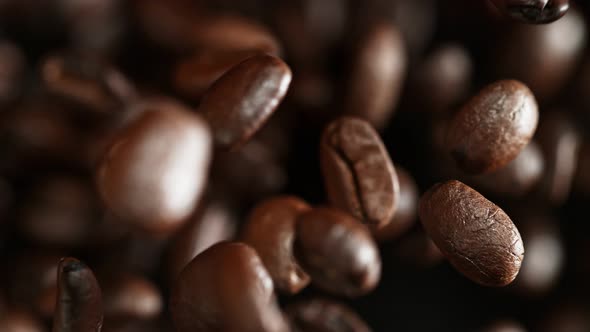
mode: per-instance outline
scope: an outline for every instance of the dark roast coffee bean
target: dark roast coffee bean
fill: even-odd
[[[569,8],[569,0],[491,0],[492,3],[504,14],[512,18],[526,23],[543,24],[550,23],[560,18],[565,15]]]
[[[417,186],[412,177],[406,170],[396,165],[396,171],[399,181],[399,198],[397,201],[397,208],[390,223],[383,227],[378,229],[371,229],[375,238],[379,241],[385,241],[397,238],[411,227],[416,220],[419,196],[419,192]]]
[[[476,96],[472,97],[454,117],[449,125],[446,140],[450,151],[457,164],[465,171],[471,173],[481,173],[493,171],[502,167],[514,159],[529,142],[536,129],[539,115],[536,101],[530,90],[520,82],[510,80],[494,82],[481,90]]]
[[[212,85],[203,97],[199,110],[208,121],[212,128],[214,140],[217,146],[226,149],[235,149],[251,138],[267,121],[284,97],[291,81],[291,71],[287,65],[279,59],[268,55],[261,55],[252,57],[237,65],[231,69]]]
[[[540,197],[544,200],[559,205],[563,204],[569,196],[575,175],[581,141],[580,134],[571,119],[563,112],[558,111],[545,113],[539,126],[536,138],[540,145],[545,159],[545,167],[543,176],[538,189]]]
[[[53,332],[100,332],[103,324],[103,310],[101,290],[93,273],[85,264],[73,258],[64,258],[59,262],[58,275],[58,292],[55,315],[53,322]]]
[[[178,278],[172,291],[170,302],[170,308],[174,324],[178,332],[228,331],[261,332],[283,332],[288,330],[274,297],[272,280],[254,249],[242,243],[225,242],[214,245],[197,256],[187,265]]]
[[[517,229],[505,212],[474,190],[458,181],[454,180],[437,184],[427,191],[420,200],[419,213],[420,219],[426,231],[454,267],[460,272],[473,281],[485,286],[504,286],[512,282],[516,277],[520,269],[524,254],[523,242]]]
[[[329,208],[317,208],[303,214],[297,219],[295,247],[297,257],[304,269],[311,277],[313,283],[322,289],[331,293],[353,297],[363,295],[374,289],[379,281],[381,272],[381,261],[376,245],[366,227],[354,218],[338,210]]]
[[[291,322],[292,332],[370,332],[371,330],[365,322],[354,311],[343,304],[329,300],[319,299],[314,299],[289,305],[285,310]]]
[[[378,228],[385,226],[390,222],[396,210],[399,193],[399,181],[388,153],[379,135],[368,122],[360,119],[348,117],[342,117],[329,124],[323,132],[320,147],[320,154],[322,170],[327,196],[333,205],[352,214],[356,218],[373,227]]]
[[[115,272],[114,276],[111,272],[106,278],[100,278],[102,287],[104,314],[107,321],[110,320],[123,319],[128,320],[132,319],[149,320],[157,317],[162,313],[163,307],[163,300],[159,290],[152,282],[138,275],[126,273]]]
[[[542,178],[544,171],[544,161],[543,154],[539,146],[535,141],[531,141],[520,153],[517,157],[505,166],[491,173],[464,178],[466,182],[475,188],[506,197],[521,197],[531,191],[532,188],[539,183]]]
[[[558,21],[547,25],[531,25],[517,24],[503,31],[497,43],[490,44],[488,65],[494,72],[494,77],[502,79],[508,77],[519,80],[528,86],[540,102],[548,102],[553,100],[565,86],[576,70],[580,59],[583,55],[586,46],[587,30],[584,18],[578,10],[571,10],[568,14]],[[566,38],[559,38],[555,36],[569,36]],[[550,1],[556,3],[562,1]]]
[[[296,221],[299,215],[311,209],[308,204],[297,197],[283,196],[269,199],[258,204],[250,214],[241,238],[246,243],[250,245],[256,250],[273,280],[276,288],[281,291],[290,294],[295,294],[302,290],[310,281],[309,277],[299,265],[295,259],[293,251],[293,243],[295,235]]]
[[[345,106],[348,114],[362,117],[378,128],[384,128],[388,123],[403,87],[403,81],[405,77],[407,57],[404,43],[401,35],[394,25],[379,22],[369,29],[360,41],[356,55],[352,65],[352,71],[348,80],[349,84],[346,95]]]
[[[143,229],[157,232],[177,229],[192,212],[199,200],[205,184],[211,155],[211,139],[209,130],[202,119],[180,105],[166,104],[146,105],[146,110],[130,122],[113,142],[98,171],[97,181],[100,193],[110,210],[118,216]]]

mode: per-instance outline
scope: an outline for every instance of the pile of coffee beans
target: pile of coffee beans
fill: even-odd
[[[590,65],[590,2],[557,0],[0,0],[0,332],[367,332],[371,331],[590,332],[590,260],[589,224],[585,219],[590,198]]]

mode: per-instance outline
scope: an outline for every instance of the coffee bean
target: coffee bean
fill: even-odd
[[[157,317],[163,312],[163,300],[159,290],[152,282],[140,276],[129,273],[123,273],[118,271],[113,274],[111,271],[108,276],[100,279],[102,287],[104,312],[106,321],[119,319],[124,320],[136,319],[143,320],[149,320]]]
[[[299,265],[295,259],[293,251],[293,243],[295,235],[296,221],[299,215],[311,209],[306,203],[297,197],[283,196],[265,200],[258,204],[250,214],[241,238],[246,243],[250,245],[256,250],[268,271],[277,289],[288,294],[294,294],[300,292],[310,282],[309,277]]]
[[[418,188],[411,175],[404,169],[398,166],[395,167],[399,182],[399,198],[397,204],[397,208],[390,223],[379,229],[371,229],[375,238],[379,241],[385,241],[394,239],[398,237],[408,230],[413,225],[416,220],[419,196]]]
[[[143,229],[157,232],[177,229],[190,214],[199,200],[206,181],[211,151],[211,140],[209,131],[203,120],[180,105],[165,104],[146,105],[147,109],[125,127],[114,141],[98,172],[97,181],[100,193],[107,206],[118,216]]]
[[[101,290],[93,273],[85,264],[73,258],[64,258],[59,262],[58,275],[58,292],[56,308],[53,324],[52,332],[96,332],[101,330],[103,322],[103,310]]]
[[[402,89],[406,71],[406,51],[401,34],[394,26],[384,23],[377,23],[366,32],[359,43],[356,57],[353,61],[345,103],[347,113],[364,118],[377,128],[384,128],[391,117]]]
[[[325,129],[322,136],[320,147],[321,166],[328,198],[333,205],[350,213],[355,217],[373,227],[378,228],[385,226],[390,222],[395,213],[399,194],[399,181],[389,155],[378,134],[369,123],[360,119],[348,117],[342,117],[329,124]]]
[[[290,320],[293,332],[339,332],[343,331],[352,332],[370,332],[371,330],[358,314],[345,305],[334,301],[317,298],[289,305],[285,310]]]
[[[493,171],[502,167],[514,159],[529,142],[533,135],[537,126],[538,116],[537,104],[534,97],[528,88],[520,82],[509,80],[491,83],[469,100],[455,116],[449,125],[446,141],[453,157],[459,166],[465,171],[471,173],[481,173]]]
[[[376,246],[367,229],[356,219],[338,210],[329,208],[316,208],[300,216],[297,221],[295,247],[296,255],[304,269],[311,277],[313,283],[322,289],[331,293],[353,297],[363,295],[374,289],[379,281],[381,272],[381,260]]]
[[[224,149],[235,149],[251,138],[266,122],[278,106],[285,95],[291,80],[291,72],[288,66],[278,58],[266,55],[252,57],[237,65],[231,69],[212,85],[203,97],[199,110],[208,121],[212,128],[215,144]]]
[[[523,242],[517,229],[505,212],[474,190],[458,181],[454,180],[437,184],[427,191],[420,200],[419,216],[426,231],[454,267],[460,272],[473,281],[485,286],[504,286],[512,282],[518,274],[524,255]]]
[[[213,246],[197,256],[187,265],[175,283],[170,300],[170,308],[174,325],[179,332],[214,331],[226,331],[263,332],[268,331],[279,332],[288,330],[286,325],[275,301],[273,293],[273,282],[254,249],[244,244],[224,242]]]
[[[490,0],[502,13],[514,19],[525,23],[542,24],[550,23],[560,18],[566,14],[569,8],[569,0]]]

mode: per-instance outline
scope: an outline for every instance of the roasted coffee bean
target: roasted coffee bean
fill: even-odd
[[[235,235],[237,222],[232,207],[226,202],[208,199],[204,199],[194,214],[187,223],[170,242],[170,246],[167,255],[168,280],[174,282],[182,270],[192,259],[205,250],[216,243],[232,239]]]
[[[343,331],[354,332],[370,332],[371,330],[365,322],[354,311],[343,304],[325,299],[314,299],[289,305],[286,309],[286,313],[290,320],[291,326],[293,332],[339,332]]]
[[[536,101],[530,90],[520,82],[510,80],[494,82],[481,90],[476,96],[472,97],[454,117],[449,125],[446,140],[450,151],[457,164],[465,171],[471,173],[481,173],[493,171],[502,167],[514,159],[529,142],[536,129],[539,115]]]
[[[385,23],[377,23],[366,32],[359,44],[356,56],[353,62],[345,101],[346,113],[361,117],[367,120],[377,128],[384,128],[388,123],[391,117],[402,89],[406,71],[407,61],[406,49],[401,35],[395,26]]]
[[[523,242],[515,225],[504,211],[471,188],[456,180],[437,184],[427,191],[420,200],[419,217],[426,231],[454,267],[460,272],[473,281],[485,286],[504,286],[512,282],[516,277],[520,269],[524,254]]]
[[[342,117],[329,124],[324,130],[320,145],[320,154],[322,170],[327,196],[333,205],[352,214],[356,218],[373,227],[379,228],[389,224],[395,213],[399,196],[399,181],[388,153],[379,135],[368,122],[360,119],[348,117]]]
[[[381,260],[376,245],[366,227],[354,218],[338,210],[330,208],[317,208],[300,215],[297,221],[295,247],[296,256],[306,272],[310,275],[313,283],[322,289],[331,293],[351,297],[355,297],[366,294],[374,289],[378,284],[381,273]]]
[[[231,68],[249,58],[261,52],[254,50],[221,51],[217,50],[203,50],[178,63],[174,71],[173,82],[177,91],[188,98],[198,100],[211,85]]]
[[[569,196],[576,171],[581,140],[580,134],[571,119],[563,112],[549,112],[544,115],[539,127],[536,138],[540,145],[545,159],[545,167],[543,176],[538,190],[541,198],[556,205],[561,205],[566,201]]]
[[[560,18],[565,15],[569,8],[569,0],[491,0],[492,3],[504,14],[512,18],[525,23],[542,24],[550,23]]]
[[[58,293],[56,306],[56,310],[53,323],[53,332],[100,332],[103,324],[103,308],[101,290],[93,273],[85,264],[73,258],[64,258],[59,262],[58,275]]]
[[[520,153],[517,157],[505,166],[491,173],[475,176],[465,178],[465,182],[473,186],[474,188],[506,197],[521,197],[531,191],[542,179],[544,172],[544,158],[540,147],[535,141],[531,141]]]
[[[180,105],[166,104],[146,105],[146,110],[130,122],[113,142],[98,171],[97,182],[102,198],[113,213],[141,228],[155,232],[176,230],[192,212],[199,200],[205,184],[211,155],[211,139],[209,130],[202,119]]]
[[[539,26],[535,26],[520,24],[512,26],[508,29],[504,30],[498,42],[490,44],[492,48],[489,52],[488,66],[494,71],[494,77],[501,79],[508,77],[519,80],[528,86],[540,102],[549,102],[555,99],[567,83],[574,73],[586,47],[587,31],[585,20],[577,10],[570,10],[570,12],[560,20],[551,24]],[[559,38],[555,36],[569,36],[566,38]],[[553,3],[562,2],[553,0]]]
[[[32,314],[24,310],[14,309],[10,309],[0,313],[0,331],[13,332],[45,332],[46,330],[41,321],[36,317]]]
[[[161,313],[163,309],[163,300],[159,290],[152,282],[140,276],[128,273],[118,273],[100,279],[102,287],[104,314],[106,320],[116,320],[121,319],[128,320],[132,319],[145,320],[149,320],[158,317]]]
[[[250,214],[241,238],[246,243],[250,245],[256,250],[274,282],[276,289],[289,294],[297,293],[307,286],[310,280],[308,276],[299,265],[295,259],[293,251],[293,243],[295,235],[296,221],[299,215],[310,210],[310,206],[299,198],[288,196],[282,196],[266,200],[258,204]]]
[[[203,97],[199,110],[208,121],[211,126],[216,145],[224,149],[235,149],[250,139],[266,122],[278,106],[285,95],[291,81],[291,71],[287,65],[279,59],[268,55],[261,55],[252,57],[235,66],[226,73],[210,87]]]
[[[502,320],[493,323],[486,327],[480,330],[482,332],[526,332],[527,330],[520,324],[514,321],[508,320]]]
[[[416,220],[419,196],[418,188],[411,175],[404,169],[398,166],[395,167],[399,182],[399,198],[397,202],[397,208],[390,223],[383,227],[378,229],[371,229],[375,238],[379,241],[385,241],[397,238],[409,229]]]
[[[173,322],[178,332],[221,331],[231,331],[258,332],[269,331],[278,332],[287,331],[287,326],[275,301],[272,280],[254,249],[242,243],[225,242],[214,245],[197,256],[186,266],[177,280],[172,291],[170,306]]]
[[[43,81],[47,90],[52,93],[67,100],[74,102],[96,112],[114,112],[120,107],[136,98],[136,93],[134,88],[120,72],[96,59],[71,55],[55,55],[47,58],[43,61],[41,71]]]

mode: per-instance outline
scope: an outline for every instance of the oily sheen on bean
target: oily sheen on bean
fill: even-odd
[[[259,55],[250,58],[240,63],[228,71],[209,88],[203,97],[199,110],[208,121],[212,129],[215,144],[219,147],[225,149],[235,149],[244,143],[262,127],[273,113],[284,97],[290,84],[292,76],[290,68],[281,59],[268,55]]]
[[[394,216],[399,195],[399,181],[392,162],[386,149],[378,134],[368,122],[357,118],[347,117],[342,117],[329,124],[323,133],[320,145],[320,157],[325,186],[329,200],[335,206],[350,213],[355,217],[373,227],[379,228],[388,224]]]
[[[458,181],[453,180],[437,184],[427,191],[421,199],[419,209],[419,217],[426,231],[454,267],[467,277],[477,283],[487,286],[505,286],[512,282],[516,277],[520,269],[524,254],[523,242],[517,228],[505,212],[473,189]]]
[[[460,168],[469,173],[483,173],[492,171],[502,167],[514,159],[530,141],[536,129],[539,116],[537,102],[529,89],[522,83],[512,80],[496,81],[487,86],[468,101],[454,117],[449,125],[446,140],[450,152]]]

